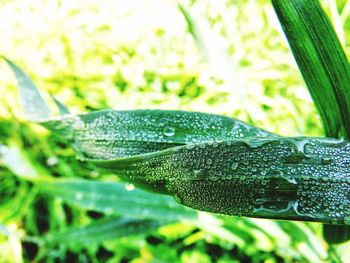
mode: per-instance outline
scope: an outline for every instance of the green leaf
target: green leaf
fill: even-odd
[[[230,215],[312,221],[339,224],[349,223],[350,200],[346,193],[350,190],[350,183],[347,175],[350,164],[349,143],[340,140],[320,138],[308,138],[249,138],[236,141],[213,142],[175,147],[157,152],[110,160],[90,160],[98,167],[107,169],[124,179],[140,187],[173,195],[177,201],[187,206],[205,211]]]
[[[52,94],[51,97],[54,101],[61,115],[71,114],[70,113],[70,112],[68,108],[54,96]]]
[[[321,117],[326,136],[338,138],[350,138],[350,97],[348,96],[350,92],[350,71],[348,61],[333,27],[318,1],[298,0],[272,0],[274,6],[296,60],[313,99]],[[350,232],[350,228],[345,226],[339,227],[335,227],[328,225],[324,225],[324,237],[330,244],[343,242],[347,240]]]
[[[328,243],[331,244],[339,244],[348,241],[350,238],[350,231],[349,226],[345,226],[339,225],[341,226],[328,225],[324,224],[326,225],[323,225],[323,236]]]
[[[51,114],[49,108],[43,99],[39,91],[35,85],[32,81],[18,66],[8,59],[2,56],[0,56],[2,58],[7,62],[14,73],[18,82],[20,96],[22,105],[28,119],[33,121],[37,121],[48,118]]]
[[[132,190],[128,190],[126,184],[111,182],[94,181],[79,179],[73,179],[69,180],[44,180],[36,182],[40,189],[66,202],[84,209],[91,210],[107,214],[116,214],[135,218],[163,220],[195,219],[198,212],[180,205],[175,202],[172,197],[163,195],[146,192],[138,189]]]
[[[134,235],[144,234],[157,228],[165,223],[160,221],[144,220],[126,218],[114,217],[107,217],[93,222],[87,225],[78,227],[71,227],[61,232],[55,233],[51,233],[44,236],[44,241],[49,244],[63,244],[67,245],[80,244],[78,245],[85,244],[98,243],[104,241],[127,236]]]
[[[155,110],[135,110],[125,111],[105,110],[88,113],[77,116],[73,115],[52,119],[41,124],[59,134],[74,141],[76,149],[88,158],[99,159],[111,159],[129,156],[161,150],[172,147],[181,145],[212,141],[234,140],[245,137],[262,136],[277,136],[268,132],[232,118],[218,115],[195,112]]]
[[[350,138],[350,68],[346,56],[334,30],[329,20],[318,1],[302,0],[272,0],[274,7],[288,40],[289,44],[312,97],[321,117],[324,127],[327,136],[338,138]]]

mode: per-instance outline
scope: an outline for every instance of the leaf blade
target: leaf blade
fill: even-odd
[[[334,30],[328,18],[322,9],[319,1],[297,0],[272,0],[273,5],[287,37],[290,47],[321,117],[327,137],[350,137],[350,98],[348,95],[350,92],[350,68],[346,56]]]
[[[264,137],[269,136],[278,136],[235,119],[219,115],[196,112],[156,110],[134,110],[126,111],[104,110],[76,116],[72,115],[58,118],[43,122],[41,124],[53,131],[65,137],[73,140],[76,148],[84,155],[89,158],[96,159],[111,159],[135,155],[164,149],[176,146],[210,141],[231,140],[247,137],[260,136]]]
[[[126,236],[144,234],[148,232],[156,229],[165,223],[160,221],[144,220],[126,218],[114,217],[113,216],[94,221],[90,224],[78,227],[71,227],[63,231],[56,233],[52,233],[46,234],[43,238],[45,242],[52,245],[55,244],[64,244],[70,246],[74,244],[84,244],[99,243],[103,241],[108,240],[114,239]]]
[[[112,171],[125,180],[131,182],[140,187],[153,190],[154,184],[165,193],[175,196],[176,200],[185,205],[197,209],[215,213],[253,217],[275,218],[293,220],[314,221],[327,223],[346,224],[350,209],[350,200],[345,194],[350,188],[350,183],[347,177],[348,164],[345,164],[350,157],[347,150],[350,145],[341,140],[304,137],[306,138],[248,138],[244,140],[207,143],[175,147],[161,151],[112,160],[90,160],[95,166]],[[333,207],[335,203],[344,208]],[[339,154],[334,155],[335,148]]]
[[[196,211],[177,204],[172,197],[147,192],[137,189],[131,191],[127,190],[125,184],[113,182],[94,181],[79,179],[72,179],[70,180],[44,180],[35,182],[41,190],[64,201],[84,209],[91,210],[107,214],[119,214],[128,217],[146,219],[167,220],[186,219],[190,220],[195,219],[197,215]]]
[[[0,56],[2,58],[6,61],[14,73],[16,77],[18,83],[19,89],[19,94],[21,99],[22,107],[24,108],[26,115],[28,119],[33,121],[37,121],[51,117],[51,113],[49,108],[43,99],[39,91],[27,74],[14,63],[5,57],[4,56]]]

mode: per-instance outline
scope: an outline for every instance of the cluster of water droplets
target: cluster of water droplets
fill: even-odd
[[[242,122],[229,118],[216,115],[175,111],[143,110],[134,111],[101,111],[78,116],[67,116],[44,124],[49,128],[61,132],[74,140],[76,148],[86,156],[93,159],[114,159],[148,153],[130,161],[116,160],[110,168],[125,179],[145,188],[173,195],[178,201],[188,206],[202,210],[232,215],[240,215],[262,217],[315,220],[331,223],[350,223],[350,190],[349,179],[350,157],[350,144],[338,140],[315,138],[279,138]]]
[[[177,201],[194,208],[207,211],[233,215],[239,215],[261,217],[313,220],[319,220],[330,223],[343,223],[350,213],[350,192],[349,175],[350,145],[340,141],[319,139],[300,138],[279,139],[247,139],[242,141],[212,142],[169,149],[161,155],[155,155],[130,164],[130,168],[124,165],[119,172],[124,169],[124,174],[127,179],[137,181],[139,185],[162,186],[163,190],[175,196]]]
[[[56,131],[65,132],[64,136],[73,138],[76,148],[87,157],[94,159],[112,159],[157,151],[172,147],[179,145],[190,144],[213,141],[221,141],[231,139],[238,139],[249,136],[267,136],[268,132],[254,128],[254,127],[234,119],[222,116],[202,113],[177,111],[145,110],[121,111],[105,110],[76,116],[68,115],[60,119],[54,120],[45,123],[45,126]]]

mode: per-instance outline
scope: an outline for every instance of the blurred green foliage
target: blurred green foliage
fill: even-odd
[[[27,72],[44,93],[45,98],[53,104],[48,94],[52,94],[65,104],[75,113],[106,108],[123,109],[152,108],[189,110],[223,114],[237,118],[278,134],[320,136],[322,132],[320,121],[282,32],[270,2],[262,0],[189,1],[182,3],[202,24],[206,24],[215,38],[214,45],[228,53],[228,62],[232,68],[232,80],[219,73],[226,70],[226,65],[212,63],[202,52],[189,32],[186,21],[174,0],[127,1],[111,0],[101,2],[76,0],[30,1],[9,0],[0,2],[0,52],[13,60]],[[103,220],[121,220],[106,216],[102,213],[81,208],[41,190],[25,178],[29,177],[80,178],[105,181],[118,181],[112,174],[101,174],[93,167],[76,159],[74,151],[64,140],[35,125],[26,122],[19,101],[14,78],[4,63],[0,64],[0,84],[2,88],[0,101],[0,262],[44,261],[107,262],[236,262],[320,262],[328,260],[328,248],[321,238],[321,225],[317,224],[216,216],[201,212],[197,221],[183,220],[127,235],[105,236],[94,241],[81,239],[77,242],[70,236],[79,231],[92,236]],[[350,4],[346,1],[324,1],[324,5],[334,24],[348,54],[350,38]],[[44,238],[50,235],[73,239],[69,244],[49,242]]]

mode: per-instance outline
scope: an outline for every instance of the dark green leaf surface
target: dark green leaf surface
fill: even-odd
[[[317,108],[320,113],[326,136],[338,138],[350,138],[350,120],[349,116],[350,110],[350,71],[348,61],[334,30],[329,20],[318,1],[300,0],[273,0],[274,6],[296,60]],[[330,243],[340,243],[349,239],[350,228],[343,226],[339,226],[335,227],[328,225],[324,225],[324,238]]]
[[[84,209],[96,211],[108,214],[117,214],[135,218],[142,218],[162,220],[195,219],[198,212],[180,205],[175,202],[172,197],[146,192],[138,189],[132,190],[128,190],[124,183],[94,181],[79,179],[71,180],[47,181],[37,182],[39,188],[56,197],[60,198],[64,201]]]
[[[350,145],[346,142],[333,139],[301,138],[250,138],[237,141],[214,142],[182,146],[146,154],[112,160],[90,160],[98,167],[108,169],[126,180],[135,184],[140,187],[173,195],[177,201],[187,206],[201,210],[230,215],[301,220],[340,224],[349,224],[350,200],[347,194],[350,189],[350,183],[348,173],[350,157],[349,153]]]
[[[323,228],[323,235],[326,241],[330,244],[337,244],[342,243],[349,240],[350,238],[349,226],[345,226],[341,225],[340,226],[328,225],[324,225]]]
[[[271,133],[235,119],[223,116],[196,112],[153,110],[135,110],[125,111],[106,110],[83,114],[78,116],[68,115],[62,118],[52,119],[41,124],[57,133],[73,140],[76,148],[85,156],[92,159],[110,159],[123,157],[161,150],[172,147],[187,144],[191,144],[212,141],[236,140],[246,137],[265,136],[276,136]]]
[[[76,148],[98,167],[109,170],[125,180],[145,189],[171,195],[179,202],[187,206],[201,210],[218,213],[256,217],[304,220],[347,225],[350,208],[350,201],[345,193],[349,190],[349,180],[346,172],[349,167],[349,145],[344,141],[316,138],[281,138],[238,121],[225,117],[210,114],[170,111],[135,110],[137,111],[102,111],[76,116],[68,116],[42,123],[47,127],[73,139]]]
[[[274,7],[285,33],[294,56],[321,117],[327,136],[338,138],[350,138],[350,68],[345,54],[334,30],[329,20],[318,1],[302,0],[272,0]]]

